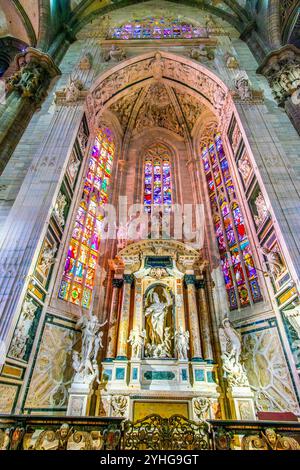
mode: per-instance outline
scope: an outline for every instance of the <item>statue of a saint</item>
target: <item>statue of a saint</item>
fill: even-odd
[[[149,327],[149,339],[153,345],[157,345],[163,343],[164,339],[164,334],[165,318],[167,314],[168,308],[172,303],[172,300],[170,295],[166,289],[163,289],[167,302],[160,301],[159,296],[157,292],[153,292],[152,302],[145,312],[145,318],[147,318],[147,323]]]

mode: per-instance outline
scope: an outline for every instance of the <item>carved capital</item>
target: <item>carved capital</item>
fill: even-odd
[[[15,59],[17,72],[6,81],[6,86],[7,92],[17,91],[22,98],[27,98],[38,106],[46,96],[49,85],[52,79],[60,74],[60,70],[56,65],[51,56],[36,49],[29,47],[26,51],[17,55]]]
[[[205,280],[203,279],[196,279],[195,284],[196,289],[205,289]]]
[[[184,278],[185,284],[188,285],[195,285],[196,281],[196,279],[195,275],[190,274],[186,274]]]
[[[121,288],[123,286],[124,280],[119,278],[114,278],[112,281],[112,286],[115,288]]]
[[[134,282],[134,278],[132,274],[124,274],[124,283],[127,284],[133,285],[131,284]]]
[[[267,56],[265,60],[258,69],[257,72],[265,76],[267,79],[272,89],[273,94],[279,106],[284,106],[287,99],[300,89],[300,50],[292,45],[288,45],[278,50],[273,52]]]

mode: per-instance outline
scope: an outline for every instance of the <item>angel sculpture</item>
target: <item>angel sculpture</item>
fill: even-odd
[[[178,330],[175,333],[175,342],[178,355],[179,360],[185,360],[188,358],[189,342],[189,332],[183,330],[182,326],[180,326]]]
[[[129,338],[127,342],[131,344],[132,350],[132,357],[133,359],[137,359],[140,357],[141,353],[141,349],[144,344],[145,339],[146,335],[146,331],[142,329],[141,333],[139,328],[135,329],[132,329],[130,332]]]

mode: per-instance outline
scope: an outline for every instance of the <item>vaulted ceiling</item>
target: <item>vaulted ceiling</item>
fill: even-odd
[[[175,134],[180,137],[185,137],[185,133],[192,134],[194,128],[198,120],[204,111],[208,111],[205,105],[187,93],[161,82],[153,82],[139,89],[135,89],[124,96],[110,106],[109,111],[113,113],[118,120],[123,134],[128,133],[132,134],[132,137],[147,130],[157,128],[164,129]]]

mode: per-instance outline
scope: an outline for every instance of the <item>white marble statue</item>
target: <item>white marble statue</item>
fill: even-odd
[[[142,347],[143,347],[146,336],[146,332],[147,331],[143,330],[141,332],[139,328],[135,329],[132,329],[130,332],[129,338],[127,342],[131,344],[132,350],[132,359],[139,359],[141,356]]]
[[[252,170],[252,167],[248,159],[248,156],[246,155],[240,159],[238,163],[238,167],[239,171],[241,174],[244,181],[245,182],[247,181],[250,174]]]
[[[163,290],[166,302],[160,301],[159,296],[157,292],[152,292],[152,303],[147,308],[145,312],[145,316],[148,320],[149,330],[149,339],[153,345],[157,345],[163,343],[164,339],[164,334],[165,318],[167,314],[168,308],[172,303],[172,299],[167,289],[164,288]]]
[[[190,336],[188,331],[184,331],[181,325],[178,330],[175,333],[175,337],[174,335],[175,341],[175,347],[177,351],[178,357],[178,359],[183,360],[187,360],[188,358],[189,342],[189,338]]]
[[[265,256],[267,260],[267,262],[268,268],[272,276],[276,279],[284,272],[285,268],[285,266],[282,260],[281,256],[279,252],[274,250],[269,250],[268,248],[264,247],[263,246],[262,251]]]
[[[254,216],[255,222],[257,226],[261,225],[269,215],[269,212],[263,196],[261,192],[260,192],[257,197],[255,201],[255,205],[257,210],[257,215]]]
[[[9,352],[9,356],[19,359],[23,359],[26,349],[27,342],[30,336],[29,332],[33,322],[38,306],[34,304],[32,300],[25,300],[22,308],[20,318],[13,337]]]
[[[252,98],[252,93],[250,81],[248,76],[246,72],[244,71],[240,71],[237,75],[235,79],[235,85],[237,92],[241,99],[242,100],[248,100]]]
[[[67,204],[67,200],[65,195],[60,192],[59,192],[54,208],[54,214],[61,228],[64,227],[65,224],[64,211]]]
[[[51,247],[46,247],[43,252],[41,258],[40,264],[38,266],[39,269],[45,276],[53,263],[55,259],[55,255],[57,250],[57,246],[56,243]]]
[[[92,314],[88,316],[83,315],[78,321],[76,325],[76,329],[81,329],[82,333],[82,343],[80,355],[77,351],[73,351],[73,368],[76,373],[74,378],[74,382],[79,382],[91,384],[96,378],[99,383],[99,370],[97,360],[99,350],[103,348],[102,338],[104,333],[100,330],[107,322],[100,323],[96,315]]]
[[[80,80],[75,78],[69,77],[69,79],[67,85],[64,90],[66,102],[70,103],[74,103],[79,99],[80,93],[83,89],[83,84]]]
[[[235,386],[240,387],[249,386],[249,384],[246,373],[240,361],[241,351],[241,336],[232,326],[228,318],[225,318],[222,323],[222,327],[219,328],[219,335],[222,353],[221,358],[222,358],[224,374],[230,386]]]
[[[80,159],[79,161],[73,153],[70,162],[68,166],[68,170],[72,181],[73,182],[76,177],[80,164]]]

